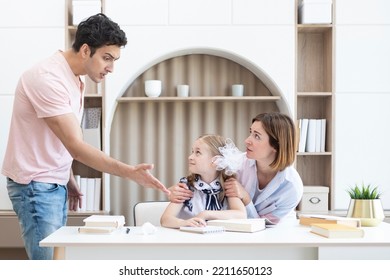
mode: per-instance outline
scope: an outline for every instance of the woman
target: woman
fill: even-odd
[[[282,219],[287,220],[287,216],[295,218],[295,209],[302,197],[303,191],[303,183],[298,173],[292,165],[295,159],[297,144],[297,139],[296,130],[293,121],[287,116],[283,114],[274,112],[275,113],[263,113],[258,115],[252,120],[252,124],[250,128],[250,134],[245,141],[246,147],[246,159],[237,174],[237,179],[232,178],[225,181],[225,192],[227,197],[239,197],[243,202],[246,207],[248,218],[267,218],[270,222],[275,224],[279,223]],[[170,201],[178,201],[187,199],[192,195],[183,185],[179,184],[170,188],[171,192]]]

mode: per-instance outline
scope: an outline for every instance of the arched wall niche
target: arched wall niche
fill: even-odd
[[[198,47],[187,49],[179,49],[153,59],[140,68],[133,77],[132,76],[124,86],[124,90],[119,93],[118,98],[128,96],[138,88],[136,95],[145,96],[142,82],[142,78],[147,79],[158,77],[164,78],[163,74],[158,72],[153,75],[152,73],[158,69],[165,71],[163,66],[176,62],[176,66],[173,64],[171,69],[175,71],[181,71],[186,67],[184,58],[195,58],[197,54],[199,58],[203,56],[205,64],[203,66],[204,73],[210,72],[212,77],[221,75],[221,81],[225,81],[229,76],[236,75],[233,79],[237,79],[237,74],[243,76],[245,72],[250,76],[254,77],[254,79],[268,89],[270,95],[275,96],[279,96],[281,100],[275,101],[279,111],[292,116],[291,108],[288,106],[286,97],[271,77],[262,68],[246,58],[238,54],[223,49],[219,49]],[[176,91],[172,86],[176,79],[180,85],[180,77],[182,81],[187,72],[172,72],[164,74],[170,76],[165,80],[163,85],[166,96],[174,95]],[[218,63],[210,64],[213,59],[220,62],[223,67],[224,62],[230,65],[230,74],[226,71],[222,74],[214,72],[212,68],[206,66],[217,67]],[[202,59],[193,59],[188,62],[195,62],[195,64],[186,66],[194,68],[201,66]],[[250,83],[247,85],[245,95],[261,95],[261,92],[255,92],[251,91]],[[216,83],[209,78],[205,78],[204,83],[210,82],[209,88]],[[196,89],[199,85],[193,84],[192,95],[196,94]],[[196,74],[199,68],[189,71]],[[226,85],[222,85],[227,90],[231,90]],[[237,68],[243,69],[243,72],[238,72]],[[226,84],[235,84],[231,80]],[[195,80],[199,82],[200,74]],[[212,95],[221,94],[214,91]],[[202,95],[208,95],[206,90]],[[231,92],[224,92],[229,96]],[[173,69],[178,66],[177,70]]]
[[[192,144],[196,138],[204,134],[219,134],[232,139],[241,150],[245,150],[244,142],[247,137],[252,118],[261,112],[274,111],[289,113],[282,94],[267,74],[237,56],[233,58],[210,53],[194,52],[188,53],[178,53],[174,56],[164,58],[147,65],[133,81],[128,86],[117,103],[111,126],[110,143],[110,150],[113,157],[130,164],[143,163],[153,163],[155,167],[152,172],[156,177],[168,187],[176,183],[179,179],[187,174],[187,158],[190,153]],[[133,182],[110,176],[110,202],[112,213],[126,215],[127,221],[132,222],[133,210],[134,205],[139,201],[166,200],[165,195],[161,192],[150,189],[139,187]],[[151,98],[145,97],[144,88],[144,81],[149,79],[157,79],[162,80],[163,88],[161,96],[157,98]],[[176,98],[176,88],[177,84],[188,84],[190,88],[190,98]],[[231,93],[231,84],[244,84],[244,98],[232,98]]]

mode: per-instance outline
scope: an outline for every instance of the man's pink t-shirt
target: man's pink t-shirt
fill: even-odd
[[[73,113],[80,122],[83,112],[83,95],[82,91],[83,85],[79,78],[75,76],[61,52],[59,51],[27,71],[21,76],[16,89],[8,143],[2,169],[2,174],[21,184],[27,184],[33,180],[42,182],[66,185],[69,181],[71,164],[73,159],[62,143],[45,123],[44,118]]]

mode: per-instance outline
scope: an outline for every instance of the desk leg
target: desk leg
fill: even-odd
[[[64,260],[65,258],[65,248],[63,247],[54,247],[54,251],[53,258],[55,260]]]

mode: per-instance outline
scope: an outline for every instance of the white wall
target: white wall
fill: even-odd
[[[107,94],[106,99],[108,111],[106,111],[106,125],[111,123],[115,100],[137,76],[158,60],[177,51],[208,48],[230,52],[254,63],[258,68],[263,69],[278,86],[290,105],[290,111],[294,113],[294,64],[294,1],[286,0],[184,0],[149,0],[145,1],[131,0],[105,0],[105,13],[119,24],[126,32],[129,42],[121,54],[121,59],[117,62],[114,74],[107,77],[106,90]]]
[[[52,53],[59,49],[63,49],[65,44],[65,15],[64,11],[65,5],[65,0],[14,0],[12,1],[0,0],[0,39],[1,37],[0,52],[2,55],[2,65],[0,68],[0,75],[1,79],[0,88],[0,102],[1,106],[0,115],[0,127],[2,136],[0,139],[0,165],[2,165],[7,141],[8,130],[11,116],[14,92],[17,82],[21,73],[38,61],[48,56]],[[0,175],[0,210],[7,209],[11,209],[11,204],[9,200],[6,188],[6,180],[4,176]]]
[[[374,0],[369,2],[362,0],[338,0],[336,4],[336,33],[335,106],[335,184],[336,188],[335,197],[335,209],[344,209],[348,208],[349,198],[345,190],[356,183],[370,183],[374,185],[378,185],[383,194],[382,203],[385,209],[390,209],[390,147],[389,143],[390,135],[390,50],[390,1],[384,0]]]
[[[0,127],[2,131],[8,132],[9,126],[10,121],[11,117],[13,102],[14,99],[12,95],[0,95],[0,102],[1,106],[0,117]],[[6,188],[6,178],[2,175],[0,175],[0,210],[7,209],[13,209],[10,201],[8,195]],[[2,136],[0,139],[0,157],[2,163],[3,159],[7,142],[7,134],[2,132]]]

